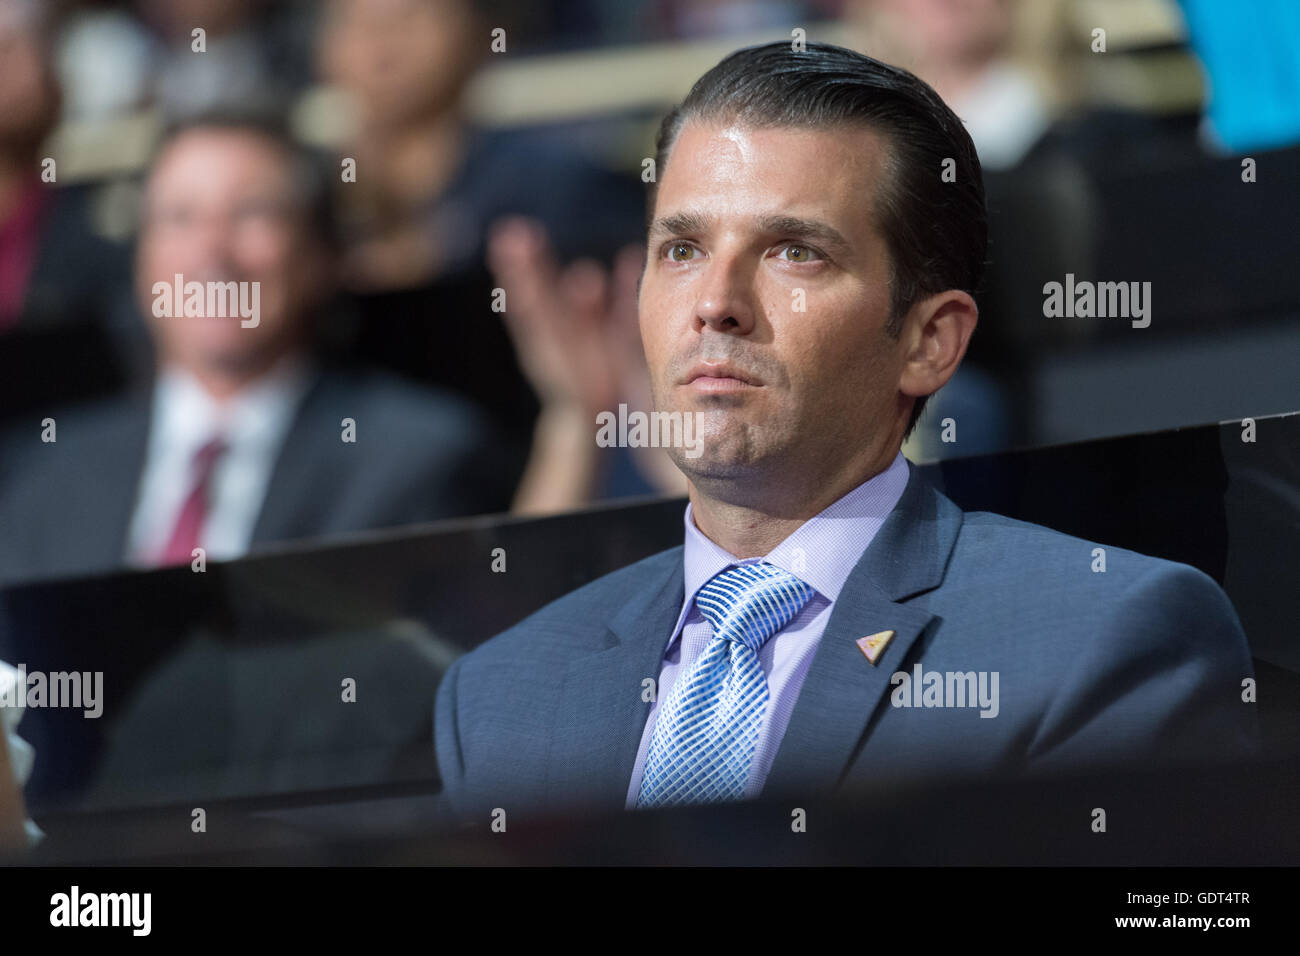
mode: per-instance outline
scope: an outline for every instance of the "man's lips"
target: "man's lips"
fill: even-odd
[[[762,383],[756,376],[728,363],[701,363],[692,367],[683,377],[680,384],[700,390],[712,392],[737,390],[754,387],[761,387]]]

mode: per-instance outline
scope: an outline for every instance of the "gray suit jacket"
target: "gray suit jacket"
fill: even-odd
[[[373,529],[507,509],[518,472],[492,427],[467,404],[445,393],[409,385],[387,374],[332,371],[321,374],[306,394],[278,454],[252,536],[252,545]],[[147,448],[151,414],[151,395],[141,392],[51,414],[57,422],[57,442],[41,443],[40,415],[0,437],[0,585],[31,579],[106,571],[120,567]],[[341,421],[348,416],[357,422],[357,443],[341,442]]]
[[[1253,754],[1257,747],[1254,706],[1241,701],[1241,681],[1253,674],[1250,654],[1235,611],[1218,584],[1196,568],[1115,548],[1105,548],[1105,572],[1094,571],[1094,543],[992,513],[965,513],[912,469],[904,494],[850,575],[834,607],[761,795],[801,800],[825,795],[843,787],[885,786],[943,776],[1069,771],[1111,764],[1213,760]],[[682,549],[677,547],[610,574],[552,603],[456,661],[438,687],[434,740],[449,813],[485,823],[492,808],[528,815],[585,807],[622,808],[650,704],[643,700],[643,680],[655,677],[683,599]],[[997,716],[982,717],[974,706],[896,706],[904,685],[891,679],[900,671],[914,678],[918,664],[926,674],[998,673]],[[890,629],[896,633],[873,666],[857,645],[856,639]]]

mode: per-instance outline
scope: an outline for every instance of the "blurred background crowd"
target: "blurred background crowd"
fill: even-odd
[[[683,493],[685,484],[661,450],[597,447],[597,412],[650,407],[634,303],[646,210],[642,170],[660,117],[716,60],[740,46],[803,31],[909,68],[932,84],[968,125],[984,166],[990,209],[990,260],[979,325],[962,371],[931,403],[904,451],[917,461],[1295,409],[1300,295],[1288,279],[1300,252],[1300,5],[1284,0],[928,0],[0,0],[0,582],[187,561],[196,546],[221,559],[273,542],[485,513],[543,514],[620,496]],[[1153,283],[1153,325],[1139,332],[1120,318],[1045,318],[1042,285],[1066,278]],[[153,283],[186,280],[260,282],[261,322],[178,321],[153,314]]]

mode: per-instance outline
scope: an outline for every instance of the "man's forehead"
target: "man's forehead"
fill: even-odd
[[[235,127],[197,127],[180,133],[162,148],[156,157],[147,185],[148,191],[154,191],[162,183],[199,177],[206,181],[236,181],[243,185],[265,186],[278,189],[284,187],[290,175],[291,158],[275,141],[256,132]],[[242,153],[251,164],[254,175],[232,175],[237,172],[246,174],[249,170],[249,164],[232,165],[231,152]]]
[[[726,224],[767,232],[789,232],[833,245],[874,229],[875,199],[887,173],[887,145],[881,135],[860,123],[816,129],[790,126],[768,127],[689,121],[684,124],[669,153],[649,229],[650,236],[707,232]]]
[[[752,124],[741,120],[708,120],[691,118],[683,123],[669,150],[665,161],[670,172],[676,159],[679,165],[724,163],[729,167],[750,167],[756,169],[783,167],[791,158],[824,167],[841,168],[846,160],[854,167],[877,173],[888,157],[888,141],[884,134],[866,123],[850,122],[821,126]]]

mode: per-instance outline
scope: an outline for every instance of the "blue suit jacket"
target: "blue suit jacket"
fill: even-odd
[[[1258,747],[1253,705],[1241,702],[1242,680],[1254,676],[1248,646],[1232,604],[1214,581],[1196,568],[1116,548],[1105,548],[1105,571],[1095,571],[1094,543],[984,511],[965,513],[911,468],[905,493],[849,576],[836,602],[761,795],[813,799],[841,787],[888,784],[947,775],[1068,771],[1115,763],[1186,763],[1253,755]],[[441,681],[436,704],[435,741],[447,809],[457,817],[485,822],[492,807],[527,816],[583,806],[622,808],[650,704],[643,699],[644,680],[656,677],[684,596],[681,546],[611,573],[554,602],[457,660]],[[914,694],[890,678],[920,665],[925,672],[998,672],[998,715],[982,718],[977,707],[902,707],[894,701]],[[888,630],[896,631],[874,666],[856,645],[857,638]]]

